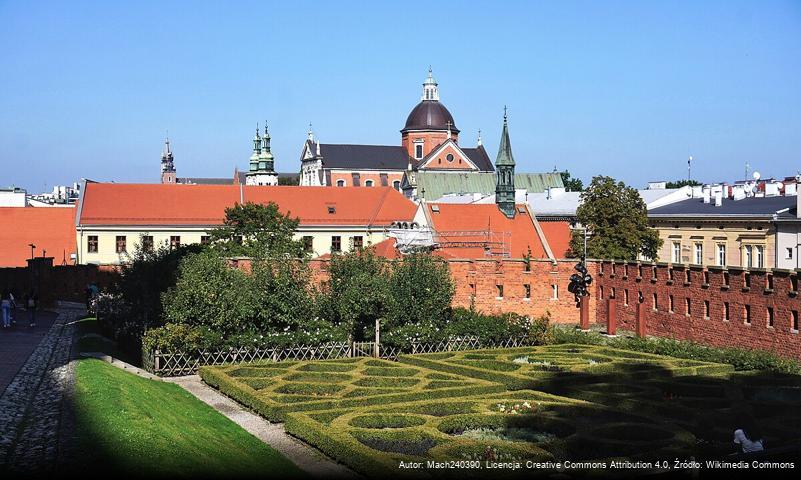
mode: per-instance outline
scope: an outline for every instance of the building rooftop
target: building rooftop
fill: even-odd
[[[769,197],[749,197],[738,200],[734,200],[730,198],[724,198],[721,206],[715,206],[714,198],[708,203],[704,203],[702,198],[692,198],[654,209],[649,212],[649,217],[695,217],[699,216],[712,217],[730,216],[739,217],[771,217],[784,209],[783,215],[795,217],[797,196],[771,196]]]
[[[470,195],[477,194],[490,195],[495,193],[496,185],[496,173],[456,172],[439,172],[417,171],[416,176],[418,197],[439,201],[446,195]],[[561,174],[554,172],[547,173],[516,173],[514,179],[516,189],[525,189],[530,192],[543,192],[549,187],[563,188]]]
[[[239,203],[252,202],[264,204],[275,202],[283,212],[300,219],[301,225],[364,225],[382,227],[390,225],[393,221],[410,221],[414,216],[417,206],[391,187],[346,187],[340,188],[283,186],[129,184],[102,183],[87,183],[79,210],[79,225],[85,225],[192,226],[196,225],[211,226],[222,224],[225,208]]]
[[[76,252],[75,206],[60,208],[16,207],[0,207],[0,223],[4,226],[0,231],[0,267],[21,267],[27,265],[27,259],[31,258],[31,243],[36,245],[35,256],[41,256],[45,250],[48,257],[54,257],[54,264],[71,263],[71,254]]]

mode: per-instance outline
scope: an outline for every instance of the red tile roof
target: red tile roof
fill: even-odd
[[[217,225],[222,222],[225,208],[239,202],[276,203],[282,211],[300,219],[301,225],[323,226],[328,225],[363,225],[386,226],[397,220],[410,221],[413,217],[417,206],[391,187],[310,187],[288,186],[245,186],[231,185],[186,185],[87,183],[84,193],[80,219],[80,225]]]
[[[435,203],[426,205],[427,212],[437,233],[438,241],[445,242],[441,249],[444,256],[455,258],[488,258],[481,242],[498,242],[491,249],[499,252],[504,251],[512,258],[522,258],[530,249],[532,258],[548,258],[533,224],[528,208],[523,204],[517,206],[518,213],[511,219],[505,216],[495,204],[463,204]],[[491,232],[487,234],[464,235],[452,234],[449,232]],[[435,213],[432,208],[435,204],[439,211]],[[522,208],[525,213],[519,213]]]
[[[555,258],[559,259],[566,258],[572,234],[569,222],[563,221],[544,221],[540,220],[539,224]]]
[[[13,267],[26,266],[31,254],[30,242],[36,245],[35,255],[40,257],[45,250],[47,256],[54,257],[54,264],[59,265],[65,260],[70,264],[70,254],[76,252],[75,207],[0,207],[0,267]]]

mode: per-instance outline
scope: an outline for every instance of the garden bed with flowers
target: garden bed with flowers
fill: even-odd
[[[752,372],[733,372],[731,366],[588,345],[554,345],[508,349],[480,350],[399,356],[398,362],[366,358],[201,367],[203,380],[273,421],[283,421],[287,431],[369,477],[385,474],[487,476],[487,470],[398,470],[400,462],[452,461],[467,462],[535,460],[606,461],[615,458],[629,460],[703,456],[705,447],[716,441],[729,443],[740,408],[750,409],[772,441],[791,441],[801,423],[800,383],[796,377]],[[508,474],[505,469],[493,474]]]

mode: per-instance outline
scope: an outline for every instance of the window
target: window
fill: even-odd
[[[613,299],[617,298],[616,297],[616,291],[615,287],[611,287],[610,297],[608,298]]]
[[[724,272],[723,275],[723,286],[728,287],[730,284],[730,276],[728,272]]]
[[[127,241],[126,236],[116,236],[116,253],[126,253],[127,251]]]
[[[173,249],[180,247],[181,243],[181,241],[180,236],[170,236],[170,248]]]
[[[531,288],[530,284],[524,284],[524,298],[529,299],[531,298]]]
[[[365,187],[373,187],[374,185],[374,181],[369,179],[365,181]]]
[[[767,326],[771,328],[775,327],[774,326],[774,312],[773,307],[767,307],[766,318],[767,316]]]
[[[624,305],[627,306],[628,306],[629,300],[629,294],[628,289],[624,289]]]
[[[556,300],[557,299],[559,298],[559,289],[558,284],[552,284],[552,299]]]
[[[708,300],[704,300],[703,304],[704,306],[704,317],[705,319],[709,319],[710,317],[710,303]]]
[[[703,279],[703,284],[708,285],[709,283],[709,272],[707,271],[703,271],[702,277]]]
[[[673,242],[672,245],[672,262],[675,263],[680,263],[681,261],[681,243],[679,242]]]
[[[789,247],[785,249],[787,250],[786,251],[785,258],[789,260],[791,260],[793,257],[793,249]]]
[[[658,309],[658,296],[655,292],[652,296],[652,309],[655,311],[659,310]]]
[[[599,299],[603,299],[604,297],[604,288],[603,286],[599,286]]]
[[[723,320],[725,321],[729,321],[730,319],[730,307],[728,302],[724,302],[723,307]]]
[[[388,186],[388,174],[384,173],[380,173],[380,184],[383,188],[384,187]]]
[[[418,159],[422,159],[423,157],[423,145],[419,143],[415,145],[415,158]]]
[[[341,236],[332,236],[331,243],[331,251],[334,252],[341,252]]]
[[[503,285],[498,284],[500,285],[496,285],[497,291],[497,298],[503,298],[504,294],[503,287]]]
[[[396,180],[394,181],[393,182],[393,188],[399,191],[402,189],[400,187],[401,183],[401,182],[397,180]]]
[[[685,314],[688,316],[692,315],[691,314],[691,300],[690,298],[686,298],[685,302],[686,306],[686,310]]]
[[[691,270],[689,269],[688,268],[685,272],[685,283],[689,284],[690,282],[691,284]]]
[[[352,186],[357,187],[361,186],[360,179],[360,174],[358,173],[353,173],[351,174],[352,178]]]
[[[751,322],[751,310],[750,305],[744,305],[743,312],[744,323],[746,324],[750,324]]]
[[[337,187],[345,187],[345,180],[341,179],[339,181],[338,179],[336,183]]]
[[[449,163],[454,161],[454,157],[451,153],[447,154],[446,159]]]
[[[210,236],[206,235],[202,235],[204,236],[201,236],[201,243],[202,245],[206,245],[210,244]]]
[[[798,290],[798,279],[797,275],[792,275],[794,276],[790,276],[790,291],[793,292],[797,292]]]
[[[798,333],[799,327],[799,316],[798,311],[793,310],[792,312],[791,310],[791,329],[793,333]]]
[[[98,251],[98,236],[88,236],[87,247],[87,251],[90,253],[97,253]]]
[[[363,247],[363,236],[354,236],[353,238],[352,236],[353,243],[353,247],[355,250],[362,249]]]
[[[695,243],[694,248],[695,260],[695,264],[699,265],[703,264],[703,244],[701,243]]]
[[[746,273],[743,274],[744,284],[744,288],[750,288],[750,274],[746,272]]]
[[[673,295],[669,295],[669,311],[670,313],[674,313],[675,306],[674,302],[674,298]]]
[[[303,248],[304,252],[309,253],[313,252],[313,237],[311,236],[303,236],[302,239]]]
[[[773,290],[774,286],[773,275],[769,273],[766,276],[766,287],[765,285],[766,290]]]
[[[751,267],[752,265],[752,248],[749,244],[743,247],[742,267]]]
[[[756,268],[763,268],[764,266],[764,247],[760,246],[756,246],[755,249],[755,260],[754,264]]]
[[[141,239],[141,246],[142,250],[147,251],[152,251],[153,249],[153,237],[151,236],[142,236]]]
[[[725,266],[726,264],[726,248],[725,244],[718,244],[717,247],[717,265],[720,266]]]

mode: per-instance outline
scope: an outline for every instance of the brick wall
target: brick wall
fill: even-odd
[[[102,290],[114,282],[118,275],[117,268],[110,266],[84,265],[53,266],[53,257],[30,259],[28,267],[0,268],[0,289],[5,290],[10,289],[20,302],[31,289],[37,289],[41,305],[47,306],[54,305],[57,300],[80,302],[85,302],[85,290],[88,284],[95,282]]]
[[[454,306],[468,307],[473,303],[478,310],[488,313],[512,312],[536,317],[549,312],[553,322],[578,324],[579,320],[579,312],[575,305],[574,298],[567,290],[570,275],[574,272],[575,261],[560,261],[555,264],[549,261],[532,260],[528,270],[525,261],[521,260],[447,260],[455,285]],[[315,259],[310,261],[314,282],[319,283],[328,280],[328,259]],[[232,260],[232,266],[250,271],[249,260]],[[594,321],[595,309],[594,296],[591,296],[590,313],[590,320]],[[590,274],[595,275],[596,264],[589,264]],[[557,298],[554,298],[553,285],[558,285]],[[530,297],[526,298],[526,285],[530,286]],[[502,297],[499,286],[503,287]]]
[[[620,329],[635,330],[636,305],[639,292],[643,294],[643,310],[647,335],[694,341],[715,346],[730,346],[768,350],[784,356],[801,358],[801,338],[798,332],[798,316],[801,311],[801,302],[798,295],[798,271],[706,267],[657,263],[632,264],[603,262],[598,267],[595,295],[596,305],[596,322],[603,323],[607,322],[606,300],[613,297],[617,308],[617,322]],[[654,295],[657,303],[654,309]]]

